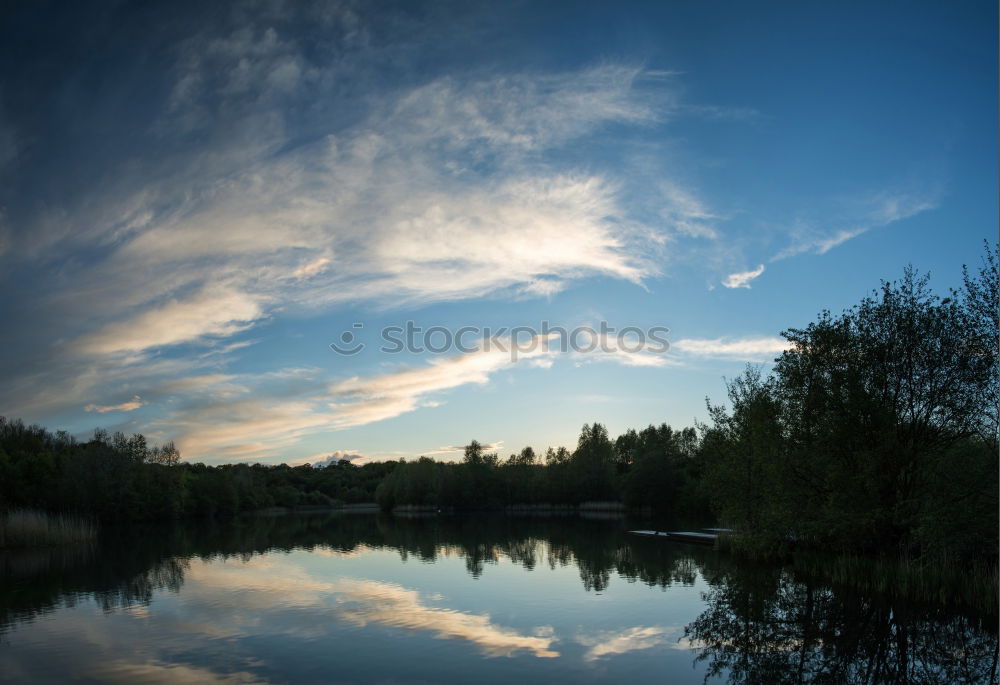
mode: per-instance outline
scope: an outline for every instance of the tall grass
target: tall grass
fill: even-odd
[[[614,501],[586,501],[579,504],[579,510],[584,511],[602,511],[623,512],[627,510],[627,508],[622,502]]]
[[[813,554],[796,554],[792,566],[808,573],[822,575],[834,582],[852,586],[865,591],[874,591],[942,605],[969,607],[993,615],[997,615],[999,590],[997,565],[987,561],[948,564],[946,560],[925,560],[885,557],[870,558],[851,555],[824,556]]]
[[[11,510],[0,519],[0,548],[33,547],[51,546],[85,542],[90,542],[96,539],[97,533],[96,525],[88,520],[77,517],[53,514],[32,510]]]
[[[786,541],[776,543],[759,539],[745,533],[720,534],[715,543],[715,550],[728,552],[751,561],[779,560],[804,573],[865,592],[870,591],[927,603],[970,608],[995,616],[1000,610],[1000,577],[996,556],[972,560],[952,560],[944,556],[917,558],[889,555],[869,556],[833,551],[824,553],[817,550],[797,549]]]
[[[719,532],[715,540],[714,547],[715,551],[726,552],[734,552],[733,535],[731,532]]]

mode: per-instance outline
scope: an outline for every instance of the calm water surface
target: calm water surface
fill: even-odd
[[[770,566],[746,565],[707,549],[625,536],[629,523],[620,519],[481,517],[398,518],[359,514],[261,517],[225,525],[109,530],[97,547],[0,556],[0,681],[33,683],[92,682],[375,683],[531,683],[874,682],[997,683],[997,619],[931,607],[915,607],[881,596],[861,595]]]

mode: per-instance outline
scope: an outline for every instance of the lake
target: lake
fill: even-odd
[[[227,523],[200,523],[174,527],[106,528],[98,545],[0,555],[0,681],[32,683],[94,682],[357,683],[580,683],[825,682],[997,683],[997,618],[852,591],[772,565],[743,562],[708,548],[629,536],[625,530],[651,524],[614,517],[392,516],[381,514],[313,514],[247,518]]]

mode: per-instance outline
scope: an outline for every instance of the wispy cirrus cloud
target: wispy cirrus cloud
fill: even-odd
[[[246,329],[264,316],[260,303],[248,294],[232,290],[205,290],[189,298],[172,300],[163,305],[145,310],[128,320],[111,323],[77,340],[76,345],[82,352],[97,356],[124,353],[135,353],[154,348],[201,340],[206,337],[227,337]]]
[[[719,233],[713,224],[722,218],[706,206],[703,200],[699,199],[691,190],[682,187],[674,182],[664,182],[660,186],[664,204],[659,213],[676,232],[689,237],[708,239],[715,239],[719,237]]]
[[[307,436],[339,431],[387,420],[412,412],[435,407],[446,401],[448,392],[464,386],[489,384],[499,374],[517,369],[547,368],[562,358],[579,364],[601,361],[629,366],[661,366],[682,364],[681,360],[665,353],[659,354],[619,345],[613,337],[585,352],[563,350],[554,335],[520,340],[516,353],[510,337],[483,340],[474,351],[448,356],[434,357],[422,363],[386,372],[331,380],[322,369],[291,369],[256,375],[203,374],[192,381],[202,395],[163,415],[156,423],[158,430],[170,433],[187,459],[264,459],[280,456]],[[461,453],[463,446],[447,446],[420,453],[429,456]],[[485,446],[490,450],[501,449],[502,441]]]
[[[770,258],[772,262],[806,253],[823,254],[840,245],[871,230],[887,226],[936,208],[939,203],[939,192],[932,191],[921,193],[882,192],[868,198],[847,203],[843,208],[820,221],[800,221],[792,231],[792,243]]]
[[[156,432],[171,434],[186,459],[259,460],[283,456],[308,436],[371,424],[425,408],[437,406],[448,391],[471,384],[484,385],[502,371],[526,366],[558,353],[538,343],[512,358],[509,340],[500,340],[500,345],[482,346],[470,353],[434,358],[422,364],[384,373],[333,380],[320,368],[289,368],[261,374],[202,374],[154,385],[154,395],[181,401],[152,422]]]
[[[742,272],[738,272],[730,274],[722,281],[722,285],[727,288],[750,288],[750,282],[764,273],[765,269],[764,265],[760,265],[755,269]]]
[[[745,361],[770,361],[790,347],[788,341],[777,337],[749,337],[747,338],[724,338],[704,339],[686,338],[675,341],[671,346],[672,351],[683,355],[701,358],[715,358]]]
[[[675,641],[683,632],[682,628],[674,627],[650,626],[637,626],[619,631],[605,631],[592,635],[581,635],[576,638],[577,642],[589,648],[584,656],[584,661],[589,662],[634,651],[650,649],[664,645],[671,641]]]
[[[488,657],[510,656],[519,651],[525,651],[537,658],[554,658],[561,654],[552,648],[556,638],[551,627],[539,627],[534,635],[527,635],[496,625],[488,614],[474,614],[430,606],[425,603],[417,592],[395,584],[366,580],[343,579],[334,585],[341,598],[337,616],[361,626],[373,623],[411,630],[427,630],[442,638],[468,640]]]
[[[644,332],[641,342],[637,335],[612,335],[597,333],[585,336],[580,336],[574,341],[577,346],[569,353],[578,365],[597,363],[610,363],[633,367],[657,367],[676,366],[679,362],[668,354],[670,344],[662,336],[666,334],[666,328],[659,332],[660,339],[647,339]]]
[[[355,377],[333,383],[330,388],[333,427],[344,428],[379,421],[412,411],[424,405],[431,394],[469,384],[485,384],[495,372],[553,354],[540,340],[536,339],[529,350],[521,351],[515,359],[507,348],[483,344],[476,351],[450,357],[434,359],[422,366],[372,377]]]
[[[101,245],[93,260],[68,260],[62,269],[74,288],[38,288],[33,316],[60,328],[59,356],[73,363],[11,369],[12,375],[42,374],[69,399],[68,385],[81,386],[80,369],[114,363],[142,378],[151,357],[182,344],[214,343],[246,331],[288,308],[316,311],[349,302],[401,305],[476,298],[504,291],[516,296],[550,296],[577,279],[600,275],[638,283],[658,272],[656,230],[636,224],[620,201],[618,180],[545,162],[545,153],[610,123],[645,126],[656,118],[633,84],[642,71],[632,66],[605,65],[577,72],[437,79],[419,87],[380,94],[356,122],[279,153],[288,135],[280,126],[257,132],[254,145],[233,147],[228,139],[208,138],[217,147],[174,156],[172,165],[148,174],[139,186],[124,177],[75,208],[70,200],[59,216],[27,217],[13,241],[25,257],[47,248],[57,260],[61,238],[71,250]],[[207,93],[175,95],[174,112],[161,123],[161,136],[177,136],[182,151],[189,126],[210,126],[211,118],[185,123],[171,119],[186,107],[208,107]],[[191,49],[234,51],[266,71],[274,67],[254,40],[279,45],[259,32],[237,36],[227,45]],[[260,105],[244,103],[236,85],[218,90],[249,122]],[[23,398],[0,392],[0,410],[24,411]],[[74,234],[60,217],[71,214],[88,229]],[[300,83],[280,97],[309,97],[308,89]],[[383,402],[386,417],[402,408],[399,398]],[[265,78],[262,88],[278,88]]]
[[[464,641],[487,657],[507,657],[521,652],[538,658],[554,658],[561,654],[553,648],[557,640],[552,626],[537,626],[530,634],[500,625],[488,614],[462,611],[444,606],[441,595],[430,595],[393,583],[353,577],[322,578],[294,564],[278,559],[257,557],[250,564],[234,565],[195,563],[186,573],[192,597],[217,593],[219,588],[253,588],[238,606],[226,603],[225,597],[211,609],[227,618],[222,622],[212,621],[206,612],[204,625],[209,635],[220,636],[239,633],[248,609],[266,613],[295,606],[301,612],[313,613],[357,626],[379,625],[401,630],[426,632],[438,638]],[[321,627],[326,622],[318,619],[315,624]],[[298,632],[311,629],[299,626]]]
[[[515,369],[548,368],[558,362],[585,363],[605,362],[627,366],[656,368],[687,365],[694,359],[719,359],[739,361],[770,361],[788,347],[787,341],[776,337],[727,338],[682,338],[671,343],[669,351],[658,353],[619,344],[614,336],[597,337],[590,343],[578,339],[579,349],[562,349],[554,333],[546,339],[520,340],[516,353],[509,337],[482,342],[473,352],[434,358],[392,371],[336,379],[320,368],[287,368],[259,374],[199,373],[160,381],[155,373],[147,382],[152,396],[168,410],[150,423],[154,435],[170,435],[188,460],[265,460],[286,457],[308,438],[384,421],[416,411],[430,409],[448,401],[448,392],[470,385],[485,385],[495,381],[497,375]],[[420,453],[429,456],[460,455],[463,446],[446,446]],[[326,459],[331,452],[293,459],[294,464]],[[503,441],[485,446],[490,450],[502,449]],[[355,453],[337,451],[334,456]],[[358,452],[362,461],[369,459]]]
[[[75,351],[93,355],[135,352],[232,334],[251,327],[279,307],[325,307],[348,301],[393,302],[394,306],[479,297],[500,291],[549,296],[579,278],[600,274],[637,283],[658,273],[656,230],[636,223],[620,200],[618,182],[602,175],[552,167],[539,156],[610,123],[644,125],[656,117],[631,86],[641,71],[633,67],[607,65],[580,72],[508,76],[475,81],[445,78],[408,91],[382,96],[365,120],[278,155],[269,146],[225,172],[194,154],[191,168],[134,190],[131,194],[92,199],[89,205],[104,208],[90,221],[107,229],[92,239],[112,241],[108,256],[76,269],[74,290],[60,292],[52,303],[71,315],[85,302],[100,302],[102,326],[78,339]],[[704,233],[710,213],[689,196],[676,191],[665,201],[682,232]]]
[[[194,402],[183,408],[168,412],[155,422],[154,426],[175,436],[175,442],[186,460],[210,459],[214,461],[259,460],[280,456],[309,435],[331,430],[332,415],[324,411],[316,395],[304,387],[296,399],[267,396],[229,401]]]

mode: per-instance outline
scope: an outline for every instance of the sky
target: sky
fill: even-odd
[[[706,400],[723,401],[726,384],[750,363],[768,367],[785,346],[781,331],[849,307],[909,264],[930,273],[937,293],[960,285],[963,263],[975,267],[997,232],[997,4],[969,2],[509,2],[197,2],[7,3],[0,12],[0,412],[86,439],[96,426],[176,442],[185,460],[206,462],[316,463],[332,456],[361,462],[427,455],[453,461],[473,438],[506,455],[524,447],[573,446],[583,423],[600,421],[613,435],[653,423],[684,427],[707,419]],[[417,327],[412,350],[386,344],[385,328]],[[569,350],[552,327],[598,331]],[[669,329],[660,347],[617,331]],[[460,348],[443,344],[464,327]]]

